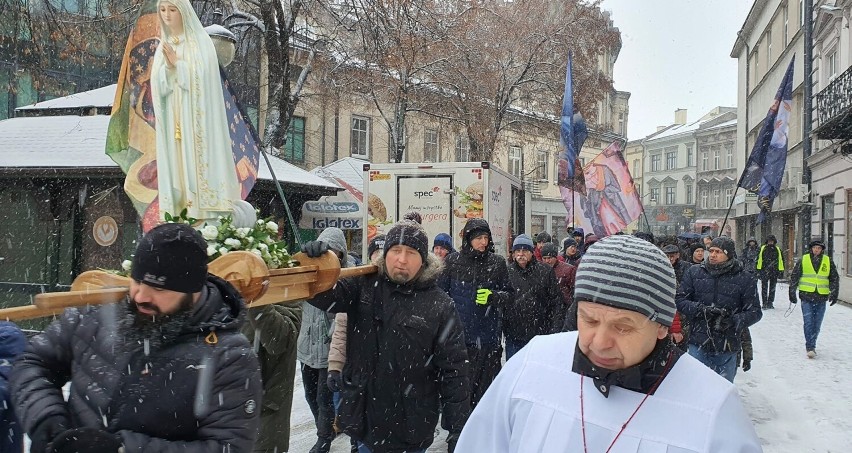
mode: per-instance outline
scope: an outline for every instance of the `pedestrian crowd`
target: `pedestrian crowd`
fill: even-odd
[[[315,422],[316,440],[309,453],[328,453],[335,438],[346,433],[352,453],[423,452],[435,441],[438,425],[447,431],[448,452],[493,452],[608,451],[642,445],[662,450],[760,452],[760,443],[733,383],[737,370],[749,371],[754,358],[749,328],[774,306],[775,285],[784,272],[784,254],[773,235],[761,245],[751,237],[739,255],[731,238],[707,236],[693,242],[641,233],[600,238],[576,228],[558,246],[547,232],[512,237],[508,258],[497,254],[490,224],[483,219],[469,219],[457,239],[443,232],[430,240],[415,214],[407,217],[370,241],[365,257],[378,271],[340,279],[333,288],[301,303],[249,308],[231,284],[207,272],[207,242],[188,225],[169,223],[154,228],[140,240],[132,262],[130,294],[121,303],[68,309],[43,331],[28,340],[13,323],[0,323],[0,397],[4,397],[0,451],[22,451],[23,434],[30,436],[32,452],[289,452],[290,420],[297,360],[307,402]],[[827,306],[838,302],[838,272],[822,241],[815,240],[790,271],[790,304],[802,303],[806,357],[815,359],[817,338]],[[343,268],[355,265],[342,230],[328,227],[301,248],[311,258],[333,253]]]

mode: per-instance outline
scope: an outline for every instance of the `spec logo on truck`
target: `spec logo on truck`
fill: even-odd
[[[433,197],[436,193],[440,193],[441,188],[437,187],[433,187],[431,190],[427,191],[414,191],[414,195],[416,198]]]

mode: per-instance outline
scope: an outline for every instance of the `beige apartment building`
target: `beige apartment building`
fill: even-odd
[[[803,160],[802,147],[803,127],[802,120],[804,108],[803,93],[804,34],[802,27],[804,20],[802,0],[769,0],[755,2],[737,36],[730,57],[738,59],[738,115],[735,160],[738,174],[742,172],[787,68],[794,55],[793,96],[788,141],[788,156],[781,190],[774,202],[773,211],[769,221],[760,226],[756,222],[759,211],[754,198],[739,193],[734,201],[736,229],[740,233],[737,238],[737,247],[742,247],[747,237],[755,237],[761,243],[769,233],[775,235],[784,254],[787,269],[792,267],[793,259],[802,248],[800,210],[802,203],[809,201],[801,189]]]

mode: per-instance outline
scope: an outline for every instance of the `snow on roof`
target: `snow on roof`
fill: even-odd
[[[365,160],[351,157],[345,157],[322,167],[313,168],[312,173],[332,181],[338,180],[344,184],[349,186],[359,191],[363,191],[363,164],[371,162]]]
[[[68,168],[72,167],[91,168],[118,167],[105,153],[106,133],[110,117],[105,115],[95,116],[70,116],[24,117],[0,121],[0,167],[51,168]]]
[[[54,116],[14,118],[0,121],[0,168],[119,168],[105,153],[106,135],[110,117],[106,115],[92,116]],[[341,190],[339,186],[276,157],[270,155],[270,161],[276,176],[280,181],[292,184],[321,187],[326,189]],[[271,180],[272,176],[263,158],[260,158],[259,180]]]
[[[71,108],[96,107],[112,107],[117,86],[117,84],[113,84],[100,88],[40,102],[26,106],[20,107],[16,110],[68,109]]]

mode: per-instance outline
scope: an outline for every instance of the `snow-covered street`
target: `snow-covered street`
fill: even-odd
[[[848,452],[852,443],[852,385],[852,307],[839,304],[828,308],[817,345],[817,357],[809,360],[805,354],[801,310],[797,305],[790,315],[785,317],[785,311],[789,305],[786,284],[779,282],[776,293],[775,310],[766,310],[762,320],[751,328],[755,357],[750,372],[739,371],[735,382],[754,422],[766,453],[831,453]],[[316,440],[314,424],[305,399],[298,372],[291,427],[291,453],[307,453]],[[332,452],[345,453],[349,451],[349,439],[343,434],[334,441]],[[429,452],[446,452],[444,431]]]
[[[801,308],[796,306],[788,318],[783,315],[789,304],[786,284],[779,282],[776,294],[775,310],[766,310],[761,321],[751,328],[755,358],[750,371],[746,373],[739,372],[735,380],[767,453],[847,452],[852,444],[852,375],[852,307],[838,304],[827,309],[817,345],[817,357],[809,360],[805,355]]]

